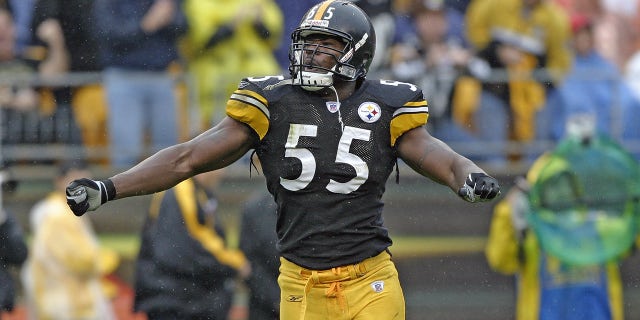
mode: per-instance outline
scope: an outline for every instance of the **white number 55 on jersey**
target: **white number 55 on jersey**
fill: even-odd
[[[341,137],[337,148],[336,163],[345,163],[355,168],[356,176],[347,182],[338,182],[331,179],[326,189],[335,193],[348,194],[358,189],[367,179],[369,175],[369,170],[367,164],[359,157],[349,152],[353,140],[369,141],[370,137],[370,130],[346,126]],[[280,177],[280,184],[285,188],[291,191],[297,191],[306,187],[312,180],[316,171],[316,161],[312,153],[307,149],[298,147],[299,138],[303,136],[308,137],[317,137],[317,126],[313,125],[295,124],[291,124],[286,145],[285,157],[290,157],[299,159],[302,165],[301,173],[299,177],[292,180]]]

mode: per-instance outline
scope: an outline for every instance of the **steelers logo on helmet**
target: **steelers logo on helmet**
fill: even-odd
[[[371,123],[375,122],[380,119],[381,113],[381,109],[379,105],[373,102],[363,102],[358,108],[358,113],[360,117],[363,121],[367,123]]]

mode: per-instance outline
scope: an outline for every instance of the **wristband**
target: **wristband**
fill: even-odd
[[[105,200],[110,201],[114,199],[116,195],[116,191],[115,187],[113,183],[110,179],[105,179],[100,181],[105,187],[106,191],[107,199]]]

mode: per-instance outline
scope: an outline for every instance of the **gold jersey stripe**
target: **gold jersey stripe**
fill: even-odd
[[[397,139],[403,134],[408,131],[415,128],[422,126],[426,124],[429,116],[428,112],[419,112],[415,113],[401,113],[393,118],[391,121],[390,129],[391,139],[391,146],[395,146]]]
[[[329,5],[333,3],[335,1],[326,1],[319,7],[313,18],[313,20],[318,20],[322,19],[323,15],[324,15],[325,11]]]
[[[422,100],[420,101],[411,101],[404,104],[404,106],[411,107],[423,106],[427,106],[428,104],[426,100]]]
[[[258,135],[260,139],[263,139],[269,128],[269,121],[268,114],[266,114],[258,107],[252,104],[247,103],[242,100],[237,100],[231,99],[227,102],[226,113],[229,117],[246,124],[254,130]]]

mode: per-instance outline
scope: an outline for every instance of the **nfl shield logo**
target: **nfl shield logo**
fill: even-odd
[[[383,291],[384,287],[384,281],[375,281],[371,283],[371,286],[374,292],[379,293]]]
[[[337,112],[340,106],[340,103],[338,102],[333,101],[330,101],[326,102],[327,109],[332,113],[333,113]]]

